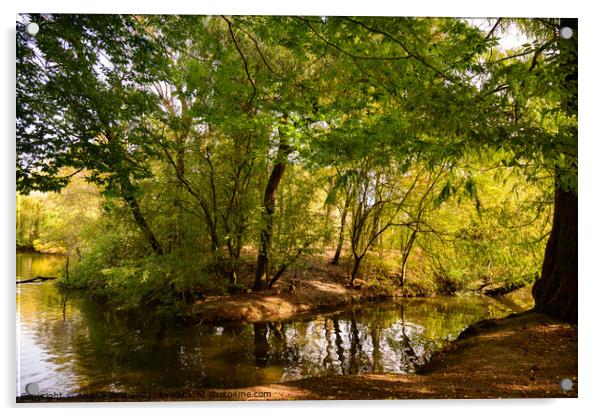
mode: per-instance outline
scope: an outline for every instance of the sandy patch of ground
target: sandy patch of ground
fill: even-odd
[[[361,302],[365,302],[405,294],[399,290],[395,291],[368,284],[363,279],[357,279],[353,288],[348,288],[349,278],[342,267],[326,264],[320,264],[310,268],[301,276],[296,277],[293,273],[288,273],[270,289],[260,292],[241,293],[219,296],[210,296],[192,305],[189,315],[190,320],[206,323],[214,323],[232,321],[240,321],[251,322],[286,319],[310,311],[326,308],[331,308]],[[249,281],[247,287],[253,284]]]
[[[191,320],[207,323],[215,323],[233,321],[255,322],[259,321],[287,319],[305,312],[326,308],[331,308],[359,302],[364,302],[395,296],[392,292],[373,287],[363,287],[359,289],[346,288],[343,283],[321,281],[317,278],[306,280],[291,290],[273,289],[258,293],[247,293],[210,298],[196,303],[192,306],[189,316]]]

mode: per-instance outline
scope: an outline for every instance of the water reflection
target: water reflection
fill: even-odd
[[[510,311],[505,306],[492,300],[477,298],[448,298],[404,300],[400,303],[388,302],[315,315],[294,321],[270,322],[250,324],[197,325],[190,326],[145,315],[125,315],[79,297],[62,295],[51,282],[21,285],[17,292],[19,348],[17,383],[21,391],[26,384],[33,381],[39,384],[42,392],[67,394],[100,391],[149,392],[208,387],[231,388],[270,383],[317,375],[334,374],[354,374],[362,372],[410,372],[428,360],[445,339],[454,337],[469,324],[480,319],[503,316]]]
[[[43,254],[32,252],[16,252],[16,274],[17,280],[21,280],[39,276],[59,276],[59,275],[63,268],[65,257],[61,255]]]
[[[253,323],[254,343],[254,350],[255,362],[257,367],[267,367],[269,363],[269,354],[270,348],[268,340],[268,323],[263,322],[263,323]]]

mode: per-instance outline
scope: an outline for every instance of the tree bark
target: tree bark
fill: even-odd
[[[58,277],[50,276],[38,276],[33,278],[22,280],[20,280],[16,281],[16,284],[21,284],[25,283],[38,282],[50,280],[58,279]]]
[[[535,282],[532,291],[535,302],[535,311],[543,312],[562,320],[576,323],[578,317],[577,292],[578,282],[578,201],[576,192],[562,187],[559,180],[559,173],[557,172],[555,187],[554,214],[552,228],[546,247],[542,269],[541,278]],[[570,70],[564,82],[570,88],[569,83],[577,81],[577,55],[576,51],[569,56],[564,65],[570,66]],[[574,91],[569,95],[563,103],[568,114],[577,115],[577,90],[575,85]],[[561,19],[561,27],[567,26],[572,29],[575,37],[577,32],[577,19]],[[567,40],[559,40],[563,42],[576,42],[576,38]],[[561,42],[560,53],[570,53],[563,49]],[[575,136],[575,149],[578,144]]]
[[[174,205],[177,212],[176,227],[173,248],[179,249],[183,241],[184,219],[183,196],[183,183],[178,179],[176,185],[176,197],[174,201]],[[185,152],[184,147],[185,137],[182,135],[178,135],[176,139],[177,150],[176,161],[176,178],[184,177],[185,173]]]
[[[130,208],[136,223],[149,243],[155,253],[159,255],[163,255],[163,249],[147,222],[141,210],[135,195],[133,186],[127,174],[119,174],[119,178],[120,182],[122,195]]]
[[[270,260],[269,255],[272,237],[273,217],[276,202],[275,195],[285,170],[288,154],[290,154],[291,149],[284,139],[281,138],[275,164],[272,170],[265,189],[263,201],[263,214],[262,216],[263,224],[260,234],[260,245],[258,254],[256,274],[253,290],[260,291],[266,288],[269,277],[269,264]]]
[[[577,196],[571,191],[556,189],[555,194],[555,203],[552,230],[546,248],[541,277],[535,283],[532,290],[536,311],[546,313],[559,319],[570,322],[577,322],[578,254],[577,240],[578,234],[578,226],[577,213],[578,209]]]
[[[65,269],[65,273],[64,275],[67,282],[68,284],[69,282],[69,265],[70,255],[68,251],[66,258]]]
[[[332,264],[337,265],[339,264],[342,248],[344,241],[344,236],[348,211],[351,197],[350,199],[349,193],[347,193],[344,206],[343,211],[341,215],[341,221],[338,240],[336,250],[333,258],[331,262]]]
[[[359,274],[360,267],[363,257],[364,256],[358,256],[360,257],[355,256],[353,268],[351,273],[350,286],[352,287],[358,274]]]
[[[403,286],[405,282],[407,263],[418,231],[417,228],[414,228],[408,241],[406,245],[403,249],[402,262],[400,281],[400,286]]]
[[[129,207],[136,223],[139,227],[141,231],[155,253],[162,256],[164,252],[161,245],[148,224],[141,210],[136,197],[135,188],[130,179],[128,170],[123,168],[121,164],[124,157],[124,151],[122,145],[118,140],[108,129],[104,134],[108,143],[109,151],[114,158],[121,162],[110,164],[111,168],[116,175],[118,181],[120,194],[124,199]]]

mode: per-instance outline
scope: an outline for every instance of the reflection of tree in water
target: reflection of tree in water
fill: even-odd
[[[381,346],[380,342],[381,332],[381,327],[380,322],[373,322],[370,328],[370,335],[372,342],[372,372],[382,372],[383,368],[381,358]]]
[[[350,318],[350,325],[349,323],[350,331],[350,340],[349,361],[348,374],[357,374],[359,371],[359,364],[361,351],[361,347],[358,327],[355,314],[355,310],[352,310]]]
[[[412,371],[426,360],[430,347],[425,346],[429,341],[422,336],[423,328],[408,322],[403,307],[397,305],[394,309],[389,306],[381,308],[376,306],[371,310],[349,310],[316,319],[312,322],[293,322],[289,324],[291,329],[277,336],[268,336],[272,350],[269,356],[271,365],[283,364],[285,378],[289,379],[297,377],[324,374],[355,374],[365,372],[402,371]]]
[[[270,347],[268,341],[268,324],[264,322],[260,323],[253,323],[254,341],[254,350],[255,362],[257,367],[265,367],[269,364],[269,359]]]
[[[345,350],[343,346],[343,340],[341,334],[340,324],[338,319],[333,319],[333,326],[335,333],[335,341],[337,356],[339,361],[342,374],[346,374],[345,369]]]
[[[420,362],[420,360],[416,352],[412,346],[412,341],[408,335],[406,325],[404,310],[404,306],[402,303],[400,306],[401,324],[401,341],[403,346],[401,350],[401,358],[405,363],[404,367],[408,369],[405,371],[413,371]]]
[[[322,361],[322,365],[325,370],[330,373],[332,371],[335,364],[332,349],[332,339],[333,323],[331,319],[325,318],[324,321],[324,337],[326,341],[326,349],[324,357]]]
[[[204,387],[241,387],[324,374],[351,374],[365,372],[414,371],[417,366],[425,362],[446,337],[453,337],[473,320],[491,317],[491,303],[467,299],[441,299],[408,301],[403,304],[377,304],[320,315],[300,321],[263,323],[183,326],[168,319],[160,319],[148,313],[118,313],[105,306],[75,297],[66,298],[51,285],[39,284],[29,289],[23,287],[20,316],[37,343],[62,370],[66,380],[79,386],[82,393],[97,390],[143,391],[162,391],[167,388]]]

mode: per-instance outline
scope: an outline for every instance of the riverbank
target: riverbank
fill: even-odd
[[[64,249],[52,247],[44,249],[45,250],[37,249],[32,246],[16,246],[16,253],[30,254],[45,255],[44,254],[65,256],[65,252]]]
[[[448,294],[430,283],[428,279],[407,278],[402,287],[398,286],[394,275],[390,270],[383,274],[370,270],[361,278],[357,278],[353,287],[349,286],[348,272],[344,267],[331,264],[326,259],[318,259],[310,263],[309,267],[301,273],[289,271],[271,288],[261,292],[253,292],[249,290],[239,293],[214,296],[207,296],[191,305],[185,317],[192,322],[201,322],[209,324],[215,324],[231,322],[253,322],[286,320],[309,312],[388,299],[430,297]],[[524,311],[533,307],[530,287],[520,287],[498,296],[488,296],[503,303],[514,312]],[[241,281],[245,287],[252,287],[254,275],[253,265],[249,265],[248,269],[241,277]],[[475,295],[485,295],[477,290],[466,292]]]
[[[261,292],[247,292],[218,296],[208,296],[192,305],[186,318],[194,322],[217,323],[241,321],[246,322],[272,321],[288,319],[311,311],[397,297],[417,297],[434,296],[435,292],[411,281],[407,283],[401,288],[377,281],[374,277],[365,280],[357,278],[353,287],[349,287],[349,276],[342,267],[325,263],[313,264],[300,277],[292,272],[287,273],[271,288]],[[252,274],[246,273],[247,287],[251,285]]]

